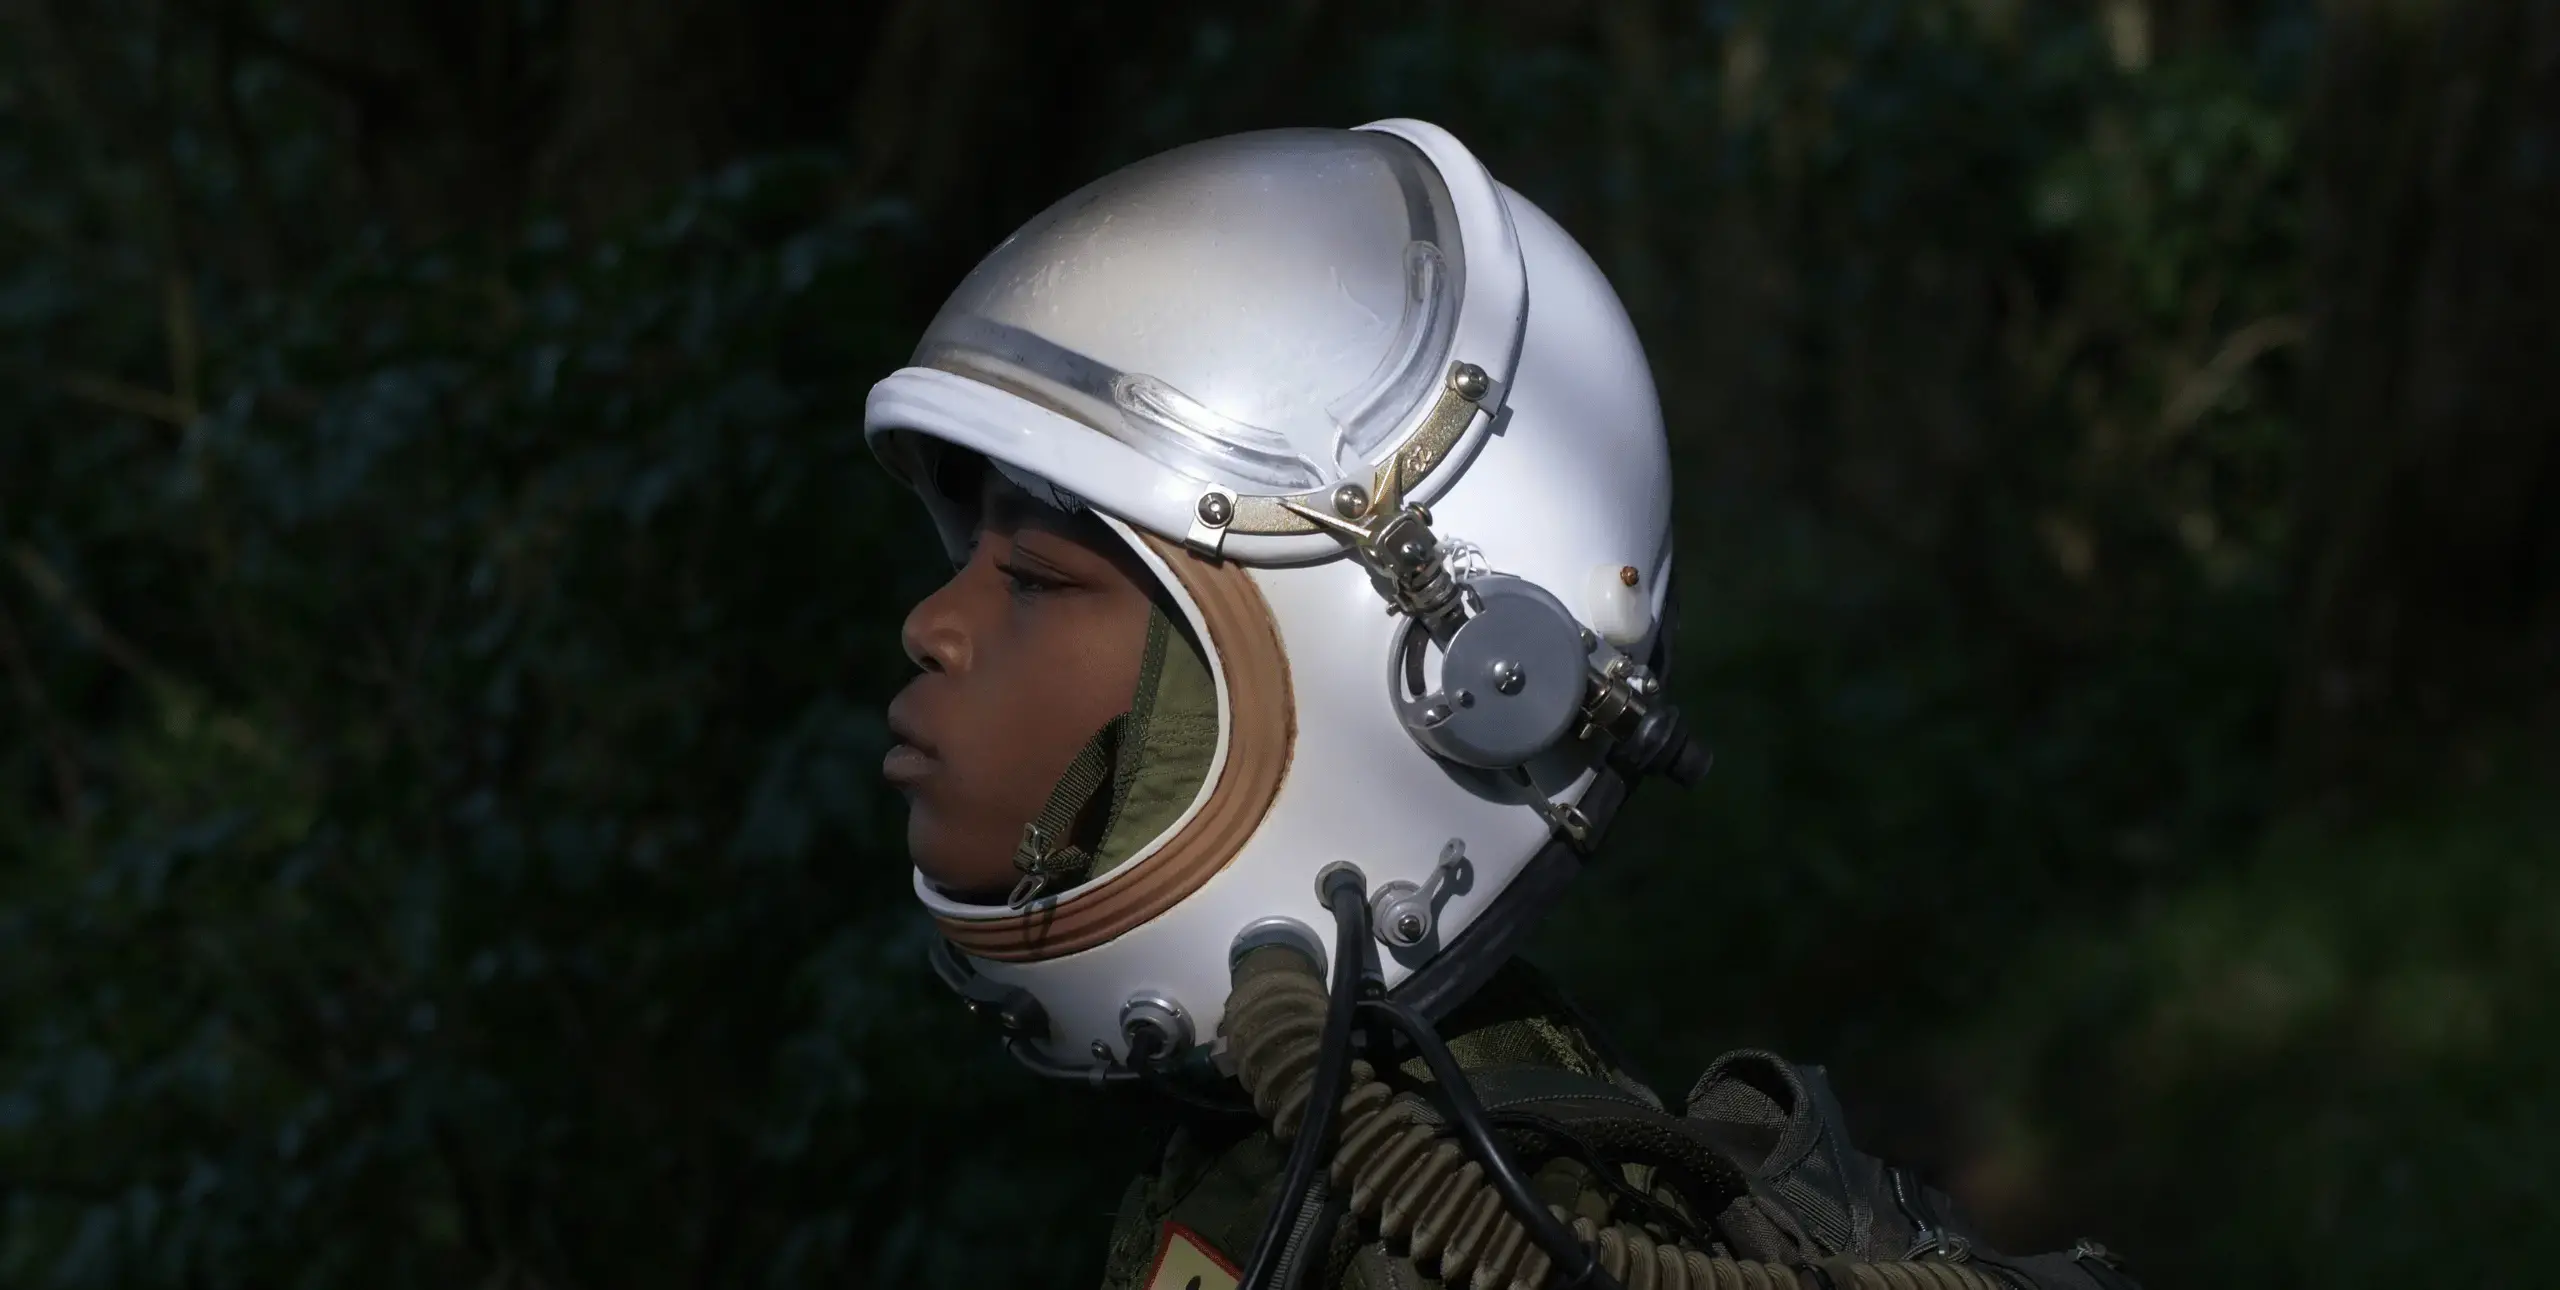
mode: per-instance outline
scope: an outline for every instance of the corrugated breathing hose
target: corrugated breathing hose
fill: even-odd
[[[1339,1136],[1328,1174],[1334,1187],[1349,1190],[1348,1208],[1421,1266],[1434,1267],[1442,1284],[1480,1290],[1544,1290],[1552,1264],[1464,1149],[1436,1126],[1407,1122],[1389,1112],[1392,1093],[1367,1062],[1354,1061],[1339,1113]],[[1314,963],[1297,949],[1274,943],[1240,958],[1221,1030],[1227,1039],[1239,1079],[1278,1140],[1291,1142],[1304,1122],[1320,1051],[1329,995]],[[1636,1225],[1572,1218],[1569,1227],[1608,1273],[1630,1290],[1823,1290],[1811,1275],[1787,1265],[1723,1258],[1654,1238]],[[1832,1260],[1820,1266],[1836,1290],[2011,1290],[2007,1283],[1976,1267],[1943,1262]]]

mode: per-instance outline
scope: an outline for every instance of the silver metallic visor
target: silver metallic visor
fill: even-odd
[[[1396,445],[1387,441],[1438,388],[1465,280],[1463,250],[1446,185],[1418,149],[1395,136],[1365,131],[1276,130],[1209,141],[1153,157],[1098,180],[1054,205],[996,248],[954,292],[921,340],[913,362],[997,385],[1092,426],[1180,473],[1247,493],[1277,496],[1359,477]]]

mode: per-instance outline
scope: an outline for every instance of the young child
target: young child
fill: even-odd
[[[904,624],[918,676],[892,702],[886,775],[907,797],[916,891],[942,933],[935,968],[1033,1072],[1102,1086],[1143,1085],[1196,1110],[1155,1173],[1130,1189],[1104,1277],[1110,1287],[1353,1286],[2131,1286],[2102,1248],[2010,1260],[1964,1235],[1941,1195],[1849,1149],[1820,1073],[1753,1051],[1720,1058],[1681,1106],[1667,1108],[1511,950],[1599,841],[1632,783],[1655,774],[1690,783],[1707,762],[1662,694],[1671,554],[1667,456],[1650,372],[1617,297],[1573,240],[1434,126],[1394,120],[1351,131],[1273,131],[1205,142],[1135,164],[1068,197],[1005,241],[958,287],[905,367],[873,389],[866,428],[884,463],[923,498],[957,571]],[[1679,937],[1700,914],[1648,910],[1627,935]]]

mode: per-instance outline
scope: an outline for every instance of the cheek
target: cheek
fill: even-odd
[[[1130,708],[1144,645],[1144,623],[1131,630],[1119,618],[1105,615],[1055,613],[1025,629],[982,637],[965,680],[955,687],[953,711],[942,749],[975,799],[1042,801],[1074,755],[1104,724]]]
[[[990,779],[1007,786],[1006,798],[1022,807],[1025,819],[1043,803],[1076,754],[1109,720],[1129,710],[1144,645],[1144,622],[1132,633],[1120,619],[1098,613],[1048,613],[981,661],[973,705],[980,708],[974,731],[983,734],[982,752]]]
[[[908,832],[909,853],[930,879],[947,889],[989,891],[1011,886],[1012,856],[1024,825],[1042,809],[1073,758],[1105,723],[1129,710],[1146,637],[1143,603],[1132,626],[1125,605],[1109,613],[1054,607],[1008,631],[980,635],[967,676],[954,687],[940,743],[948,773],[912,798]]]

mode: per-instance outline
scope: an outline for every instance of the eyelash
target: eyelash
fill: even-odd
[[[1034,595],[1057,590],[1065,585],[1055,580],[1026,572],[1011,564],[999,563],[995,568],[1008,580],[1014,595]]]

